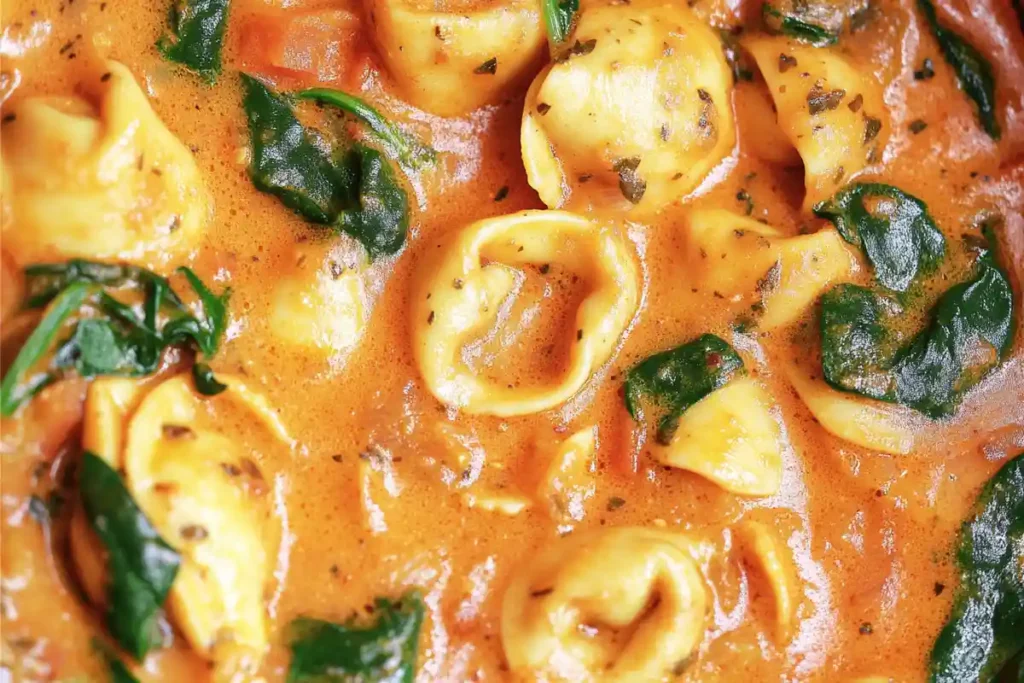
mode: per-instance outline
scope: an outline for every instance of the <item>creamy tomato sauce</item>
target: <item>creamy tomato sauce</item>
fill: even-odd
[[[476,415],[443,405],[428,391],[414,358],[410,314],[417,266],[448,236],[481,219],[544,207],[522,169],[520,138],[526,83],[511,84],[500,100],[460,117],[441,118],[410,106],[375,50],[365,8],[339,0],[234,0],[228,24],[223,73],[212,86],[167,63],[153,47],[166,25],[163,3],[84,0],[8,0],[2,5],[3,112],[32,96],[73,94],[96,75],[99,57],[117,59],[131,70],[162,122],[191,150],[212,200],[204,236],[185,260],[205,282],[232,288],[228,337],[212,363],[217,372],[241,376],[265,395],[297,444],[286,449],[244,412],[210,415],[262,469],[267,503],[283,529],[265,596],[271,646],[256,675],[264,681],[284,681],[288,668],[287,624],[300,615],[341,622],[381,597],[419,587],[427,607],[417,662],[417,681],[512,681],[501,639],[503,595],[525,563],[569,534],[632,525],[688,533],[708,544],[698,566],[710,596],[703,635],[680,680],[926,680],[929,652],[949,612],[957,580],[951,549],[959,527],[984,482],[1024,445],[1024,359],[1019,350],[1024,240],[1024,41],[1009,2],[941,2],[943,14],[988,57],[995,69],[1002,140],[994,143],[978,125],[972,108],[910,0],[881,0],[866,27],[834,49],[881,84],[887,121],[880,155],[859,177],[893,184],[923,200],[952,246],[986,214],[1003,216],[1001,261],[1014,285],[1018,342],[1008,359],[973,391],[950,420],[916,423],[912,452],[893,456],[839,439],[820,426],[785,378],[781,363],[817,357],[813,306],[796,324],[768,332],[735,327],[752,302],[723,296],[703,282],[701,257],[688,250],[684,216],[693,209],[721,208],[768,223],[787,236],[816,231],[827,223],[802,210],[804,176],[798,156],[782,164],[763,160],[765,112],[733,93],[738,145],[684,201],[640,218],[575,197],[566,207],[618,228],[636,251],[642,299],[616,351],[571,400],[540,413],[509,417]],[[275,332],[274,283],[329,261],[356,264],[360,249],[354,241],[309,224],[253,185],[246,170],[250,152],[238,70],[268,79],[282,91],[322,84],[360,95],[438,151],[436,166],[407,176],[411,229],[404,251],[370,265],[367,326],[354,348],[340,353],[297,347]],[[102,613],[85,602],[66,546],[87,381],[70,378],[50,386],[2,426],[2,602],[5,681],[104,680],[106,667],[92,642],[105,635]],[[622,376],[637,362],[709,331],[732,343],[778,405],[783,445],[782,484],[768,497],[735,496],[695,473],[662,465],[651,454],[652,440],[622,407]],[[465,351],[468,368],[511,387],[541,386],[566,370],[576,308],[587,292],[568,269],[555,265],[524,268],[517,291],[496,329]],[[553,516],[535,493],[554,448],[569,435],[597,426],[595,489],[579,521]],[[773,590],[744,549],[736,525],[761,521],[791,556],[795,608],[789,634],[780,638]],[[165,644],[132,671],[146,681],[207,680],[211,669],[176,630],[166,630]],[[756,19],[758,3],[695,1],[692,11],[722,27]],[[30,511],[30,500],[57,490],[69,502],[41,523]],[[499,492],[528,505],[516,515],[470,502]],[[391,454],[389,481],[364,465],[377,448]],[[9,292],[19,286],[4,267],[4,325],[11,330]],[[934,78],[913,79],[926,57],[934,63]],[[862,262],[850,280],[867,284],[871,272]],[[741,268],[725,255],[714,268]],[[16,350],[4,343],[4,366]],[[950,284],[965,271],[953,265]]]

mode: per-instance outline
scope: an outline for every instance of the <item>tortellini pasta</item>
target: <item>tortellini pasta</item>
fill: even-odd
[[[513,673],[527,680],[636,682],[643,683],[665,680],[694,652],[703,636],[709,599],[703,578],[693,558],[697,541],[674,532],[633,527],[621,527],[571,535],[559,540],[526,563],[509,586],[503,600],[501,630],[504,651]]]
[[[546,44],[539,5],[521,0],[488,3],[466,0],[439,5],[421,0],[366,0],[377,44],[388,67],[410,101],[420,108],[445,116],[463,114],[507,95],[509,87],[522,80],[533,65],[538,63]]]
[[[529,414],[555,407],[573,396],[599,366],[608,360],[637,309],[639,298],[639,277],[632,253],[623,238],[610,227],[598,225],[574,214],[555,211],[528,211],[476,222],[456,233],[450,242],[428,251],[429,256],[420,264],[411,307],[414,356],[427,387],[438,400],[469,413],[508,416]],[[566,372],[552,384],[516,387],[473,374],[460,357],[462,345],[497,321],[501,303],[513,289],[516,265],[560,263],[579,277],[584,286],[589,286],[589,294],[579,305],[572,328],[576,338],[570,349]]]
[[[754,305],[760,312],[757,322],[760,330],[767,331],[789,324],[801,316],[827,288],[849,276],[857,268],[857,261],[851,250],[833,228],[825,228],[813,234],[784,238],[778,231],[755,220],[719,208],[691,211],[687,218],[689,259],[700,274],[703,285],[727,297],[738,295],[755,298]]]
[[[741,150],[757,158],[786,166],[794,166],[800,164],[800,155],[780,126],[773,101],[763,82],[757,81],[739,81],[735,87],[735,96],[737,116],[737,126],[739,133]]]
[[[805,193],[804,207],[808,209],[830,197],[871,163],[878,159],[886,136],[887,123],[880,85],[868,74],[859,71],[834,49],[808,46],[782,37],[759,36],[745,41],[744,45],[754,57],[776,105],[779,125],[799,152],[805,167]]]
[[[290,445],[291,439],[266,399],[249,389],[239,378],[217,375],[230,388],[215,399],[197,397],[185,375],[174,377],[150,389],[144,381],[115,378],[98,379],[89,387],[82,445],[124,473],[125,482],[135,501],[166,542],[182,555],[182,563],[168,596],[167,605],[173,619],[194,649],[213,661],[218,670],[252,667],[265,652],[269,640],[264,598],[279,533],[265,501],[268,485],[256,463],[240,454],[237,443],[220,432],[201,427],[201,401],[235,401],[242,405],[278,439]],[[102,546],[79,507],[71,523],[71,553],[87,594],[96,605],[105,603],[105,569]]]
[[[634,205],[641,210],[656,210],[679,199],[697,187],[713,167],[731,152],[736,141],[731,101],[732,75],[723,55],[719,37],[684,4],[662,0],[639,0],[586,8],[580,15],[567,52],[538,75],[527,95],[521,132],[522,152],[529,182],[548,207],[563,207],[579,192],[596,204]]]
[[[667,445],[656,445],[653,451],[655,458],[664,464],[698,473],[730,492],[752,496],[771,496],[779,490],[782,477],[782,436],[780,427],[772,412],[774,403],[766,390],[752,377],[739,377],[713,392],[686,410],[678,421],[678,426]]]
[[[580,430],[558,444],[538,486],[538,497],[545,502],[552,518],[560,522],[560,529],[571,529],[573,524],[584,519],[586,502],[594,496],[596,490],[595,471],[595,454],[597,446],[597,428],[592,426]]]
[[[791,635],[795,621],[798,598],[791,554],[788,548],[767,525],[754,521],[746,521],[737,526],[736,533],[744,553],[749,559],[750,563],[759,569],[770,588],[774,599],[777,628],[776,633],[780,642],[785,642]]]
[[[307,246],[299,251],[296,266],[275,282],[268,327],[275,336],[295,346],[328,352],[335,352],[351,349],[360,339],[368,321],[367,294],[364,282],[365,258],[346,260],[343,255],[329,252],[324,259],[323,250]]]
[[[855,395],[832,388],[820,376],[789,360],[783,360],[783,369],[786,377],[815,418],[827,431],[844,440],[885,453],[896,455],[905,455],[913,451],[916,432],[925,427],[926,420],[919,414],[908,408]]]
[[[86,83],[91,97],[30,97],[13,109],[13,119],[4,126],[1,170],[5,219],[2,228],[4,248],[21,264],[77,257],[130,260],[153,268],[180,260],[201,238],[207,218],[209,201],[200,172],[188,149],[160,121],[128,69],[117,62],[106,62],[107,71]]]

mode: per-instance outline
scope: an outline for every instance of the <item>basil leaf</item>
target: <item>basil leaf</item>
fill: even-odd
[[[1001,138],[1001,130],[996,116],[995,105],[995,81],[991,65],[979,51],[950,29],[946,28],[939,22],[935,8],[931,0],[918,0],[918,5],[939,44],[946,62],[953,68],[961,88],[975,103],[978,117],[983,128],[992,139],[997,140]]]
[[[542,12],[549,39],[555,45],[559,45],[567,40],[572,29],[575,17],[579,9],[579,0],[542,0]]]
[[[639,420],[645,403],[659,413],[657,438],[660,443],[669,443],[675,430],[680,416],[691,406],[727,382],[743,368],[743,361],[729,344],[715,335],[706,334],[690,342],[670,350],[653,355],[629,370],[625,380],[625,405],[631,417]]]
[[[215,81],[221,70],[221,50],[227,22],[230,0],[172,0],[168,16],[169,30],[157,43],[157,47],[168,60],[178,63],[197,73],[209,82]]]
[[[405,166],[415,169],[419,169],[436,161],[436,153],[384,117],[375,109],[361,99],[341,91],[328,88],[312,88],[296,92],[295,97],[299,99],[311,100],[337,107],[354,116],[367,125],[376,136]]]
[[[762,13],[765,24],[772,31],[809,44],[816,47],[822,47],[838,43],[839,36],[837,31],[833,31],[826,27],[806,20],[795,13],[781,11],[769,3],[763,3],[762,8]]]
[[[1006,274],[996,265],[991,251],[986,249],[979,254],[972,279],[954,286],[944,293],[932,311],[930,324],[903,346],[897,347],[897,337],[889,331],[898,327],[899,316],[890,300],[862,287],[846,284],[832,288],[821,299],[822,365],[826,381],[835,388],[911,407],[933,418],[945,417],[955,411],[965,393],[999,365],[1008,352],[1012,340],[1013,318],[1012,290]]]
[[[248,116],[253,152],[249,175],[258,189],[275,195],[286,205],[311,222],[332,226],[349,234],[362,243],[372,257],[396,253],[404,243],[408,227],[408,203],[406,194],[381,154],[377,151],[362,145],[354,145],[341,152],[330,152],[316,133],[299,122],[288,99],[274,92],[258,81],[243,74],[242,78],[247,92],[244,105]]]
[[[72,335],[55,353],[54,366],[63,369],[74,369],[83,377],[89,378],[105,375],[140,376],[151,374],[157,370],[163,346],[160,340],[144,333],[122,331],[109,320],[87,319],[79,322]]]
[[[383,683],[410,683],[414,680],[419,636],[424,616],[424,606],[419,593],[413,590],[394,603],[386,598],[376,598],[374,613],[377,617],[373,623],[359,624],[353,620],[340,624],[307,618],[300,618],[292,623],[292,658],[287,679],[288,683],[315,682],[351,682],[376,681]]]
[[[211,396],[219,394],[228,388],[226,385],[217,381],[211,368],[206,363],[194,363],[192,370],[193,380],[196,388],[199,393],[207,396]]]
[[[1016,653],[1024,652],[1024,547],[1024,452],[1006,463],[984,487],[976,502],[974,512],[960,529],[956,558],[960,579],[951,614],[935,643],[930,658],[931,679],[932,683],[986,682],[992,680]]]
[[[219,296],[212,293],[191,269],[183,266],[177,270],[184,276],[197,296],[203,309],[203,315],[197,318],[190,313],[184,314],[168,323],[163,332],[167,345],[177,343],[192,339],[206,357],[211,357],[217,352],[220,340],[223,336],[227,325],[227,303],[231,292],[230,288],[224,290]]]
[[[107,551],[108,591],[107,625],[112,635],[123,649],[141,661],[161,640],[158,624],[160,612],[180,565],[181,556],[161,538],[148,519],[135,503],[117,472],[96,455],[86,451],[83,456],[80,473],[80,492],[85,514]]]
[[[929,214],[926,205],[918,199],[892,186],[878,183],[858,183],[845,187],[829,200],[820,203],[814,207],[815,214],[831,221],[845,241],[862,248],[880,284],[893,291],[905,292],[917,278],[934,270],[945,256],[945,238]]]
[[[76,282],[69,286],[52,300],[52,306],[31,334],[8,369],[0,385],[0,415],[11,416],[19,405],[33,396],[56,379],[56,374],[52,371],[37,373],[25,379],[25,375],[38,364],[53,344],[55,338],[66,320],[78,310],[92,290],[92,286],[85,282]]]

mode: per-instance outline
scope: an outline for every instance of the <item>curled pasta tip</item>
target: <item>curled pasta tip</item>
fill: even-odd
[[[611,355],[636,311],[639,299],[639,276],[632,251],[622,237],[613,230],[564,211],[526,211],[515,214],[479,221],[459,231],[447,246],[421,265],[411,308],[414,355],[427,387],[438,400],[470,413],[508,416],[529,414],[552,408],[571,398]],[[576,342],[570,348],[566,372],[554,382],[536,387],[515,388],[481,377],[470,370],[461,359],[461,347],[496,321],[500,304],[513,288],[515,265],[560,263],[575,273],[591,288],[575,315]]]
[[[757,521],[750,520],[739,523],[736,533],[748,560],[763,576],[764,581],[769,585],[774,600],[776,625],[776,638],[781,646],[792,636],[799,598],[791,552],[787,546],[769,526]]]
[[[522,567],[505,594],[502,609],[502,644],[512,670],[519,676],[568,681],[591,680],[641,683],[664,680],[690,658],[703,636],[707,598],[705,583],[691,555],[695,541],[677,533],[634,527],[623,527],[573,535],[556,542]]]
[[[522,154],[529,182],[550,208],[590,203],[656,211],[694,190],[735,145],[735,128],[731,101],[732,76],[716,34],[683,3],[669,3],[662,0],[639,0],[584,8],[563,54],[536,77],[527,95],[521,131]]]
[[[755,60],[766,82],[777,111],[778,124],[799,153],[805,168],[805,191],[804,208],[808,210],[831,196],[869,165],[880,159],[887,135],[888,122],[880,86],[869,73],[861,72],[833,48],[808,46],[780,36],[756,36],[742,42]]]
[[[162,123],[127,67],[111,60],[92,85],[96,97],[31,97],[18,104],[16,117],[4,127],[2,150],[3,199],[4,204],[3,247],[21,264],[76,257],[128,260],[156,268],[176,261],[196,246],[205,228],[210,201],[198,168],[189,150]]]
[[[366,0],[373,25],[373,34],[382,57],[409,101],[421,108],[443,116],[461,115],[503,97],[540,63],[546,45],[539,4],[520,0],[505,0],[482,7],[455,3],[448,11],[437,9],[440,5],[403,0]]]

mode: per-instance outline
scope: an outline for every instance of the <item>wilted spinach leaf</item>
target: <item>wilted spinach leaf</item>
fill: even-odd
[[[542,11],[545,24],[551,43],[557,46],[565,42],[568,38],[571,31],[576,14],[579,9],[579,0],[542,0]]]
[[[157,43],[157,47],[165,57],[194,71],[210,82],[215,80],[221,69],[221,50],[227,22],[230,0],[172,0],[168,18],[169,30]]]
[[[995,678],[1016,653],[1024,652],[1024,452],[1006,463],[984,487],[976,502],[974,512],[960,530],[956,558],[960,579],[952,611],[932,650],[930,665],[932,683],[988,682]]]
[[[816,47],[822,47],[834,44],[839,40],[838,32],[800,16],[793,12],[783,11],[768,3],[763,3],[762,8],[763,18],[766,26],[772,31],[809,44]]]
[[[207,359],[216,354],[227,324],[226,304],[231,291],[214,295],[189,268],[179,268],[201,303],[202,313],[196,316],[173,290],[167,279],[142,268],[73,260],[62,264],[41,264],[25,269],[28,308],[49,307],[36,329],[23,346],[0,385],[0,413],[10,415],[23,402],[64,374],[73,370],[83,377],[107,375],[140,376],[151,374],[158,369],[163,351],[170,346],[193,346]],[[47,367],[26,379],[25,375],[39,364],[52,347],[60,327],[72,316],[79,317],[69,337],[59,343]],[[110,292],[125,291],[142,299],[136,308],[115,298]],[[86,315],[84,307],[88,305],[92,312]]]
[[[394,602],[386,598],[376,598],[374,612],[376,618],[374,622],[361,624],[353,620],[340,624],[308,618],[300,618],[292,623],[292,660],[289,668],[288,683],[309,683],[378,681],[382,683],[411,683],[414,679],[419,636],[424,616],[424,606],[421,598],[415,590]]]
[[[333,150],[312,130],[302,125],[296,117],[289,99],[273,91],[256,79],[243,74],[242,78],[246,91],[244,106],[247,113],[253,154],[249,172],[256,189],[275,195],[287,206],[314,223],[332,226],[347,233],[362,243],[372,257],[396,253],[404,243],[408,227],[408,203],[406,194],[379,151],[355,143],[344,150]]]
[[[140,660],[161,641],[158,623],[160,612],[180,565],[180,555],[163,540],[142,511],[138,508],[117,472],[98,456],[87,451],[83,456],[79,477],[81,498],[86,516],[107,551],[108,586],[107,625],[112,635],[125,650]]]
[[[660,443],[668,443],[676,429],[679,417],[691,406],[727,382],[743,368],[743,362],[731,346],[716,335],[706,334],[692,341],[670,350],[649,357],[628,371],[625,381],[625,403],[630,416],[638,420],[646,404],[659,414],[657,438]]]
[[[945,238],[929,214],[926,205],[918,199],[892,186],[878,183],[859,183],[847,186],[830,199],[815,206],[814,211],[818,216],[830,220],[846,241],[863,249],[875,272],[876,279],[887,289],[903,292],[920,276],[929,273],[940,263],[945,254]]]
[[[435,151],[428,147],[387,119],[365,101],[341,91],[328,88],[310,88],[296,93],[297,99],[305,99],[332,105],[354,116],[364,123],[389,150],[396,155],[401,164],[417,170],[436,161]]]
[[[945,27],[939,22],[935,8],[931,0],[918,0],[918,4],[939,44],[945,59],[955,72],[962,90],[975,102],[978,116],[983,128],[990,137],[997,140],[1001,137],[1001,130],[996,116],[995,105],[995,81],[991,66],[981,53],[952,30]]]
[[[1005,273],[998,267],[990,249],[981,249],[972,278],[947,290],[932,311],[929,325],[901,347],[892,332],[899,314],[892,312],[896,303],[865,288],[849,284],[835,286],[821,298],[822,363],[825,379],[836,388],[911,407],[933,418],[941,418],[954,412],[964,394],[999,364],[1008,352],[1012,340],[1013,318],[1012,289]]]

